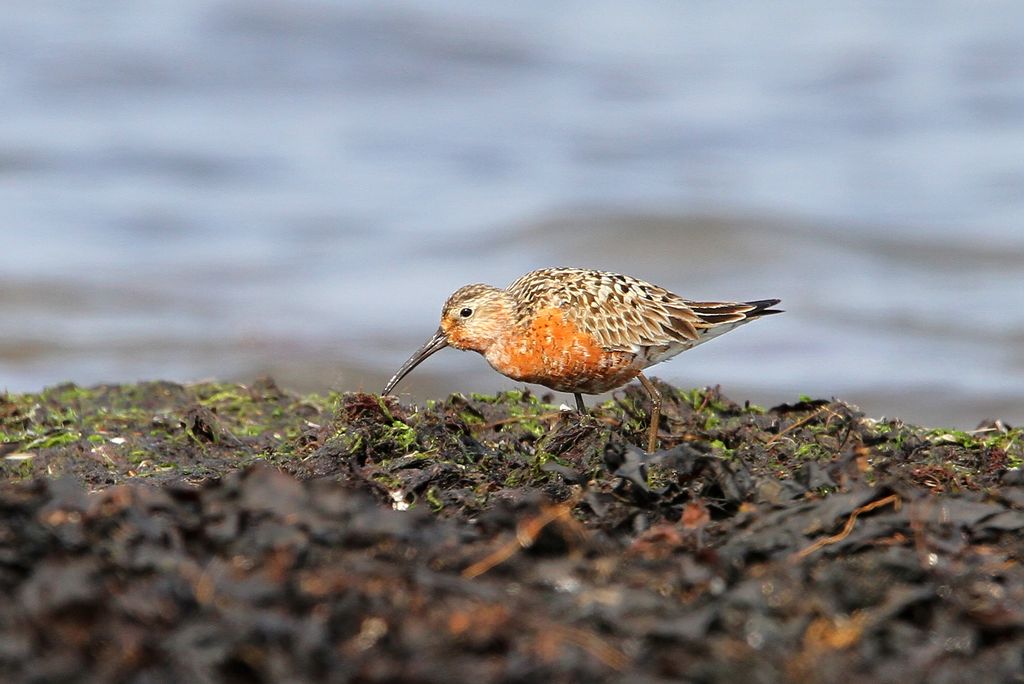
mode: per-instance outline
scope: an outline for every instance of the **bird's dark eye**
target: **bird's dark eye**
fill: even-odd
[[[471,308],[467,307],[462,309],[461,308],[460,315],[461,317],[466,318],[470,317],[472,315],[473,311]]]

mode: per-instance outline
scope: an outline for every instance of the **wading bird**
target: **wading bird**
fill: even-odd
[[[495,370],[515,380],[543,385],[554,390],[573,393],[581,415],[586,409],[581,395],[604,393],[637,378],[651,396],[652,407],[648,438],[648,453],[656,450],[662,395],[641,371],[756,318],[782,311],[771,308],[781,300],[771,299],[742,302],[707,302],[687,300],[661,287],[625,275],[578,268],[552,268],[529,272],[504,289],[484,284],[465,285],[450,296],[442,308],[440,325],[434,335],[395,373],[382,392],[389,394],[403,377],[425,359],[446,346],[481,353]]]

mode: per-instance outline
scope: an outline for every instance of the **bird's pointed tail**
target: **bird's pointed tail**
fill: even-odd
[[[771,308],[782,301],[779,299],[766,299],[764,300],[758,300],[743,302],[754,308],[744,313],[747,318],[751,318],[780,313],[784,310]]]

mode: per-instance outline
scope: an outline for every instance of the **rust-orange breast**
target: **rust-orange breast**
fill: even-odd
[[[601,347],[592,336],[567,320],[562,309],[551,307],[536,312],[525,324],[496,342],[486,353],[487,360],[498,371],[514,379],[540,384],[559,391],[597,393],[618,387],[634,378],[641,370],[634,365],[635,355],[625,351],[609,351]]]

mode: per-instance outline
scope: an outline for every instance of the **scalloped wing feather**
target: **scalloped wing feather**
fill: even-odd
[[[730,330],[762,313],[775,313],[767,308],[778,300],[751,302],[702,302],[687,300],[661,287],[626,275],[585,269],[557,268],[530,272],[509,286],[508,291],[517,303],[516,317],[522,323],[540,308],[557,307],[564,311],[567,319],[590,334],[605,349],[616,351],[632,351],[651,363],[663,360]]]

